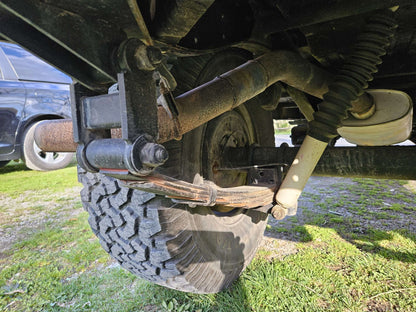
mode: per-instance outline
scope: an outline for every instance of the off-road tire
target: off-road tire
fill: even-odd
[[[214,293],[230,286],[239,276],[252,259],[261,241],[266,223],[266,215],[255,211],[236,210],[225,216],[208,207],[191,208],[186,205],[174,203],[169,199],[149,193],[122,187],[117,180],[100,174],[88,173],[79,169],[79,180],[84,186],[81,195],[83,205],[90,215],[89,222],[104,249],[125,268],[135,274],[157,284],[184,291],[198,293]],[[185,135],[181,141],[173,141],[166,144],[170,158],[160,171],[165,174],[191,181],[195,173],[203,173],[207,171],[203,166],[202,155],[206,149],[204,135],[214,123],[211,122]],[[221,56],[207,56],[182,60],[181,66],[175,68],[173,72],[178,81],[185,81],[186,88],[192,88],[221,73],[219,69],[226,71],[239,65],[248,57],[240,51],[231,51]],[[240,128],[249,133],[251,143],[266,145],[273,145],[274,141],[271,114],[264,111],[254,101],[225,116],[231,120],[244,120],[248,125]],[[269,128],[264,121],[270,122]]]

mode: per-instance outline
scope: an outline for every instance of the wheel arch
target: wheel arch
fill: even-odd
[[[22,149],[24,137],[24,135],[26,132],[34,123],[45,120],[64,119],[69,117],[71,116],[67,116],[55,114],[40,114],[36,115],[33,115],[26,119],[22,120],[22,121],[17,132],[16,139],[16,143],[19,147],[21,155],[22,155]]]

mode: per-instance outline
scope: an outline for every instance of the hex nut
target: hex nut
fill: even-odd
[[[287,214],[287,210],[279,205],[277,205],[273,207],[271,211],[272,216],[277,220],[281,220],[285,218]]]

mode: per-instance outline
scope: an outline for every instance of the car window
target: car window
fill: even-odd
[[[16,45],[7,43],[2,43],[1,47],[9,59],[15,70],[20,80],[41,81],[49,82],[66,83],[70,83],[72,82],[71,78],[66,75],[25,50],[21,48]]]

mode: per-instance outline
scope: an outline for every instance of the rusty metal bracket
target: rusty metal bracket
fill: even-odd
[[[85,111],[83,99],[92,96],[96,95],[96,94],[79,83],[75,83],[71,85],[70,91],[71,101],[72,116],[73,136],[74,142],[78,144],[76,148],[77,158],[79,165],[85,169],[91,172],[96,172],[99,170],[90,165],[86,158],[85,151],[85,147],[92,141],[96,139],[100,139],[108,137],[110,135],[108,130],[100,129],[89,129],[85,126],[84,111]]]
[[[129,39],[121,44],[116,54],[116,64],[121,71],[118,75],[118,94],[97,95],[90,92],[78,84],[72,85],[71,92],[72,107],[74,119],[74,140],[78,143],[77,156],[79,164],[88,171],[97,172],[102,168],[127,169],[133,174],[140,175],[146,175],[151,173],[155,167],[162,165],[169,158],[166,149],[154,141],[158,138],[158,108],[154,70],[161,63],[162,57],[160,50],[151,46],[146,46],[137,39]],[[111,128],[121,127],[121,139],[111,138]],[[146,118],[143,118],[143,112],[146,112]]]
[[[153,75],[156,66],[160,64],[162,57],[160,51],[156,48],[143,45],[139,39],[129,39],[121,44],[117,53],[117,61],[121,71],[117,76],[118,80],[122,137],[125,140],[131,142],[139,135],[145,133],[156,139],[158,136],[158,125],[156,85]],[[146,112],[146,118],[143,118],[143,112]]]
[[[156,86],[152,76],[152,72],[143,72],[139,73],[122,73],[118,74],[120,107],[121,118],[122,138],[131,142],[139,135],[143,133],[146,133],[156,139],[158,135],[158,120],[157,113],[156,90]],[[143,118],[143,112],[146,112],[146,118]]]

